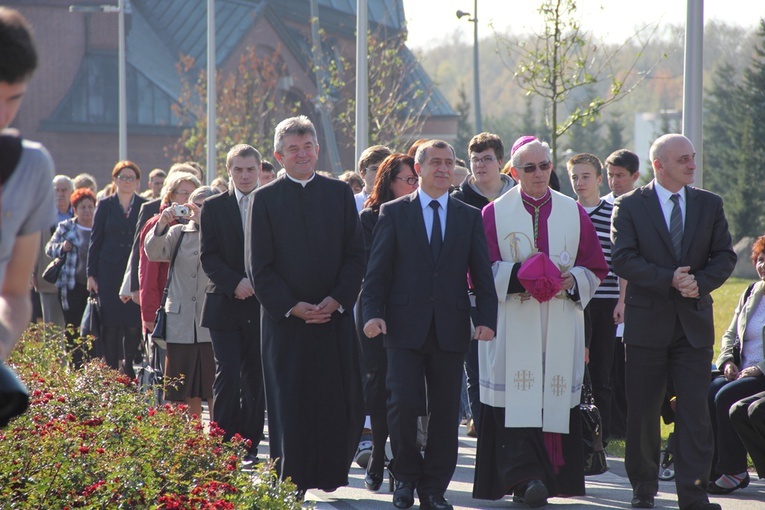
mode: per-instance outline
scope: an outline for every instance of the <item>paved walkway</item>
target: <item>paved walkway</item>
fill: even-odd
[[[601,475],[588,477],[586,481],[587,496],[570,498],[551,498],[546,508],[566,510],[595,509],[631,509],[630,503],[632,492],[621,458],[609,457],[609,471]],[[349,485],[331,493],[315,490],[308,491],[306,501],[315,504],[316,510],[395,510],[392,504],[392,493],[388,492],[387,472],[381,490],[375,494],[364,488],[364,471],[354,463],[350,470]],[[471,497],[475,456],[476,439],[465,436],[465,426],[460,426],[460,442],[458,463],[454,476],[445,496],[456,510],[499,509],[526,509],[526,505],[513,503],[510,497],[497,501],[476,500]],[[711,497],[711,501],[721,504],[724,510],[765,510],[765,480],[756,479],[756,473],[751,473],[752,479],[749,487],[727,496]],[[678,509],[674,482],[660,482],[660,491],[656,499],[656,509]],[[266,436],[259,448],[259,456],[266,459],[268,455],[268,433],[266,428]],[[205,405],[204,420],[209,419]]]
[[[609,458],[610,471],[604,474],[587,478],[586,486],[587,496],[571,498],[551,498],[546,508],[556,508],[568,510],[589,509],[629,509],[632,492],[624,468],[622,458]],[[306,500],[315,502],[317,510],[354,510],[393,509],[392,494],[388,492],[387,475],[380,493],[371,493],[364,488],[364,470],[353,464],[350,475],[350,485],[331,493],[313,490],[308,492]],[[474,500],[471,496],[476,439],[465,436],[465,427],[460,427],[461,431],[459,455],[457,469],[445,497],[454,505],[456,510],[477,509],[515,508],[522,509],[527,505],[513,503],[510,497],[499,501]],[[720,503],[724,510],[765,510],[765,480],[757,480],[755,476],[748,488],[724,497],[712,497],[712,501]],[[660,492],[656,499],[656,508],[678,509],[674,482],[660,482]]]

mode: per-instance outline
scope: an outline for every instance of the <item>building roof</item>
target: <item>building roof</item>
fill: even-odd
[[[166,133],[168,126],[180,127],[180,120],[171,113],[171,107],[180,95],[182,83],[177,66],[181,55],[194,59],[194,73],[206,66],[207,9],[205,0],[130,0],[126,41],[128,81],[129,123],[132,129],[139,126],[149,129],[153,126]],[[310,76],[311,46],[300,33],[283,22],[289,20],[303,25],[310,22],[309,0],[216,0],[216,65],[222,65],[260,17],[264,16],[277,32],[285,48],[292,53]],[[44,122],[47,128],[76,129],[76,125],[112,124],[117,112],[116,51],[91,51],[84,58],[72,87],[49,119]],[[334,37],[355,38],[356,0],[318,0],[320,24],[330,40]],[[414,86],[428,91],[416,100],[428,102],[423,109],[421,104],[415,106],[429,116],[457,116],[409,50],[405,48],[403,57],[415,70],[408,78]],[[369,5],[370,30],[399,35],[406,30],[402,0],[370,0]],[[92,97],[102,97],[103,104],[94,104]],[[333,51],[324,43],[325,51]]]

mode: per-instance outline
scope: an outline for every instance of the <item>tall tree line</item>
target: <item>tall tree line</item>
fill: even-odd
[[[761,20],[758,31],[758,39],[747,67],[743,71],[741,79],[737,79],[737,71],[728,61],[719,66],[712,84],[706,95],[706,109],[704,117],[704,185],[723,197],[732,236],[735,241],[745,236],[759,236],[765,232],[765,195],[761,187],[765,179],[765,20]]]

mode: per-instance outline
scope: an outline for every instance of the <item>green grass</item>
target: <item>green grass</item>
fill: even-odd
[[[712,296],[714,300],[714,314],[715,334],[714,361],[719,353],[722,336],[730,324],[735,309],[741,295],[752,281],[739,278],[730,278],[725,284],[713,292]],[[623,440],[615,440],[610,442],[607,449],[610,456],[624,457],[624,448],[625,444]],[[664,443],[668,435],[674,428],[674,424],[666,425],[661,421],[661,432]]]

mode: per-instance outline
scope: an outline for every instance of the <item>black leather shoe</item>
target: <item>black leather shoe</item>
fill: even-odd
[[[405,509],[411,508],[414,503],[414,496],[415,484],[413,483],[397,481],[393,496],[393,503],[396,508]]]
[[[441,495],[430,495],[420,499],[420,510],[453,510],[453,506]]]
[[[682,508],[681,510],[721,510],[721,505],[702,500],[697,500],[689,505]]]
[[[384,478],[382,473],[374,473],[367,470],[365,478],[365,485],[366,489],[373,492],[378,492],[383,482],[383,478]]]
[[[541,480],[536,479],[531,481],[527,484],[524,496],[524,501],[530,508],[537,508],[546,505],[549,494],[548,490]]]
[[[634,508],[654,508],[655,505],[653,496],[636,496],[632,498],[631,505]]]
[[[538,508],[546,505],[549,494],[548,490],[541,480],[535,479],[524,486],[514,490],[513,502],[525,504],[532,508]]]
[[[745,488],[749,485],[750,481],[750,477],[748,473],[746,475],[735,487],[729,488],[722,487],[718,485],[713,481],[708,484],[707,493],[717,495],[724,495],[729,494],[736,490]]]

